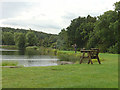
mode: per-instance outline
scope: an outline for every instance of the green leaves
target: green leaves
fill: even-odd
[[[3,32],[2,35],[2,44],[5,45],[14,45],[15,44],[14,39],[14,34],[13,34],[10,32]]]
[[[120,1],[118,3],[117,1],[114,5],[115,7],[115,11],[116,11],[120,12]]]
[[[34,32],[30,31],[26,34],[26,38],[28,45],[28,46],[32,46],[37,45],[37,41],[38,41],[36,36]]]
[[[93,17],[89,15],[86,17],[79,17],[73,20],[72,21],[69,27],[67,27],[68,38],[68,42],[71,42],[68,44],[72,44],[71,45],[75,43],[76,43],[79,48],[81,48],[85,47],[87,42],[89,38],[89,33],[93,31],[95,26],[95,24],[94,24],[96,21],[96,17]]]
[[[26,39],[24,34],[22,33],[15,33],[15,42],[18,48],[18,49],[22,50],[25,49],[26,43]]]
[[[96,47],[101,49],[102,53],[103,52],[111,51],[107,49],[109,48],[113,51],[112,52],[115,50],[116,52],[116,49],[112,47],[115,45],[116,46],[118,42],[117,42],[120,37],[119,33],[120,35],[118,28],[119,30],[120,24],[119,25],[120,17],[120,1],[114,4],[115,6],[115,10],[113,11],[111,10],[104,12],[105,13],[101,15],[96,18],[97,17],[93,17],[89,15],[86,17],[80,17],[79,15],[79,17],[72,20],[70,25],[66,28],[66,33],[68,34],[66,34],[68,38],[66,42],[70,49],[71,45],[72,45],[76,43],[79,49],[84,47],[89,49],[92,48]],[[61,34],[61,35],[65,36],[62,34]],[[61,33],[63,32],[62,30]],[[67,46],[66,48],[68,48]]]

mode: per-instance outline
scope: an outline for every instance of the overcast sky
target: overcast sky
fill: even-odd
[[[106,11],[110,10],[114,10],[114,8],[113,4],[120,0],[0,0],[0,27],[10,27],[27,29],[31,28],[31,29],[48,33],[57,34],[61,31],[62,28],[65,28],[70,25],[71,20],[78,17],[79,16],[87,16],[88,14],[92,16],[98,16],[102,14]]]

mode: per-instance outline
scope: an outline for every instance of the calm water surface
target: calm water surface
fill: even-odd
[[[2,61],[10,61],[14,62],[12,61],[18,62],[18,65],[23,65],[24,67],[39,66],[49,66],[58,65],[58,60],[56,56],[43,55],[39,55],[39,53],[30,51],[26,51],[12,50],[4,49],[0,48],[0,50],[2,53],[3,54],[0,53],[0,58],[2,58]]]

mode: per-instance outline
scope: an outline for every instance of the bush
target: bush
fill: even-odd
[[[116,45],[111,46],[108,50],[109,53],[118,53],[118,43],[114,44]]]
[[[75,62],[80,60],[80,54],[70,53],[58,52],[57,57],[62,61],[68,61]]]
[[[34,46],[30,46],[26,48],[26,52],[28,52],[25,54],[30,55],[35,55],[33,54],[42,55],[57,55],[57,50],[55,49],[50,48],[46,48],[42,46],[40,47]]]
[[[107,50],[108,46],[105,44],[100,44],[95,48],[99,48],[101,53],[103,53],[107,52]]]
[[[31,49],[35,50],[39,48],[36,46],[29,46],[25,49]]]
[[[26,50],[25,54],[28,55],[40,55],[42,53],[39,51],[39,47],[35,46],[30,46],[26,48]]]

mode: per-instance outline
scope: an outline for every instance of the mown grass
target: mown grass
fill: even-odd
[[[3,82],[2,81],[3,88],[118,88],[118,55],[116,54],[105,54],[101,53],[99,56],[105,59],[104,60],[100,66],[96,61],[93,65],[89,64],[82,64],[64,65],[55,66],[39,67],[32,67],[14,68],[3,68],[2,72],[2,76]]]

